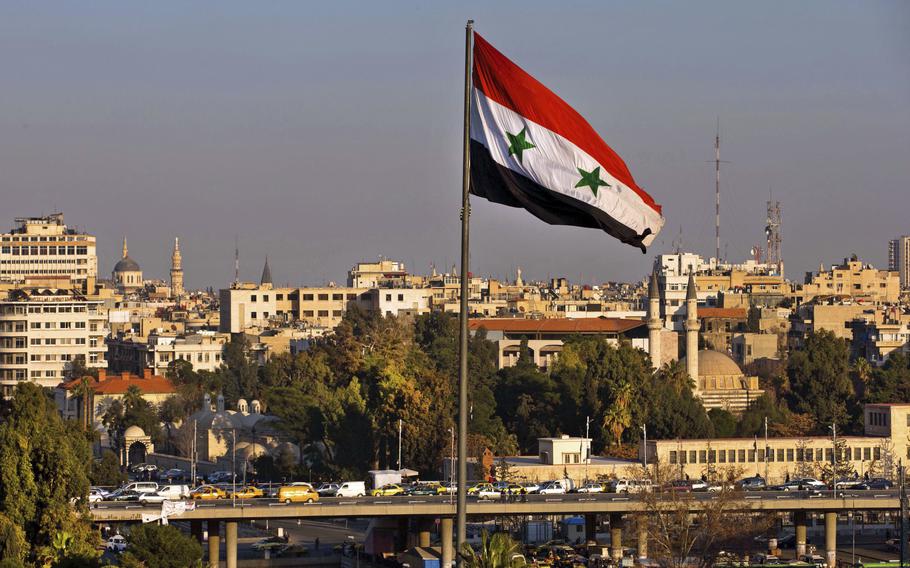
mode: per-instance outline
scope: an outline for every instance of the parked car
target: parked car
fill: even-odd
[[[264,496],[264,491],[258,487],[252,486],[246,486],[229,495],[235,498],[240,499],[260,498]]]
[[[558,480],[554,480],[547,483],[538,490],[538,493],[543,495],[560,494],[564,494],[574,490],[574,483],[568,479],[560,479]]]
[[[120,502],[127,501],[139,501],[140,496],[144,494],[137,491],[129,490],[117,490],[109,496],[109,500]]]
[[[169,481],[176,480],[185,480],[188,474],[184,470],[177,468],[171,468],[160,474],[159,477],[165,479]]]
[[[474,485],[467,490],[467,494],[470,496],[474,496],[480,499],[498,499],[502,493],[490,483],[482,482]]]
[[[423,496],[438,495],[444,493],[445,491],[439,483],[419,483],[410,487],[407,493],[408,495]]]
[[[343,497],[347,498],[358,497],[362,497],[366,495],[365,482],[361,481],[349,481],[341,483],[341,484],[335,494],[336,497]]]
[[[227,493],[220,488],[210,485],[203,485],[193,490],[190,494],[190,498],[196,500],[215,500],[227,498]]]
[[[125,537],[121,535],[117,534],[110,537],[107,541],[106,545],[106,549],[118,553],[123,552],[127,547],[127,541]]]
[[[578,493],[588,494],[593,493],[601,493],[605,491],[605,488],[603,484],[599,483],[590,482],[579,488],[577,490]]]
[[[745,478],[736,482],[737,487],[745,491],[752,491],[765,489],[767,485],[765,479],[759,475]]]
[[[126,491],[133,491],[141,493],[154,493],[158,491],[159,487],[156,482],[142,481],[132,482],[125,484],[122,489]]]
[[[256,551],[274,550],[285,547],[288,543],[288,536],[271,536],[258,540],[251,545],[251,548]]]
[[[143,504],[154,503],[160,503],[166,500],[180,500],[190,497],[190,488],[186,485],[165,485],[159,489],[156,493],[150,494],[143,494],[138,498],[139,502]]]
[[[104,501],[108,494],[102,490],[95,487],[91,487],[88,496],[88,503],[92,504]]]
[[[392,496],[401,495],[405,494],[405,490],[401,485],[392,483],[393,484],[387,484],[379,488],[374,489],[370,492],[371,496]]]
[[[893,488],[893,483],[887,479],[881,478],[876,478],[864,481],[855,487],[857,490],[888,490]]]
[[[525,488],[526,493],[530,494],[534,494],[539,492],[540,486],[538,483],[532,482],[526,482],[521,484]]]
[[[308,484],[302,485],[290,485],[282,486],[278,492],[278,499],[286,503],[297,502],[312,503],[319,500],[319,494]]]
[[[649,492],[653,490],[653,483],[649,480],[619,479],[611,482],[609,488],[611,492],[620,493],[638,493]]]
[[[811,565],[815,568],[826,568],[827,564],[826,560],[821,556],[817,554],[806,554],[799,556],[798,560]]]
[[[327,482],[319,485],[316,489],[317,492],[320,496],[325,497],[335,496],[341,484],[331,482]]]

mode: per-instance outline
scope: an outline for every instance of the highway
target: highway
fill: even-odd
[[[189,520],[199,519],[240,520],[264,519],[417,516],[445,517],[454,515],[455,505],[450,495],[346,498],[324,497],[315,503],[285,503],[269,498],[242,500],[198,500],[194,510],[183,512],[178,518]],[[572,494],[559,495],[526,495],[509,500],[468,498],[468,514],[484,516],[542,514],[631,513],[647,511],[655,501],[642,496],[610,493],[596,494]],[[769,511],[816,511],[883,510],[900,508],[897,490],[877,491],[840,490],[819,492],[801,491],[790,492],[776,491],[736,492],[730,505],[742,510]],[[160,512],[161,505],[142,505],[137,502],[103,501],[92,506],[91,515],[95,522],[139,522],[143,516]],[[675,501],[686,502],[693,512],[722,497],[714,493],[698,492],[680,495],[658,494],[656,502],[671,503]]]

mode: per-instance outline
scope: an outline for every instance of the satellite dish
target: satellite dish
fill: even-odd
[[[756,253],[754,247],[752,248],[750,248],[750,255],[754,256]]]

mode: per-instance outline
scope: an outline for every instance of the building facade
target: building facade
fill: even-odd
[[[223,333],[204,332],[184,335],[154,332],[146,337],[127,335],[120,335],[107,340],[109,370],[113,372],[128,372],[138,374],[150,369],[154,374],[165,375],[171,363],[182,360],[191,363],[194,371],[215,371],[222,365],[224,347],[230,340],[230,335]]]
[[[905,235],[889,241],[889,271],[898,272],[900,285],[902,289],[906,289],[910,288],[910,236]]]
[[[840,296],[849,296],[856,299],[863,299],[875,303],[894,303],[899,300],[901,283],[898,273],[887,270],[879,270],[854,257],[844,260],[842,264],[833,266],[830,270],[825,270],[821,267],[817,274],[807,273],[803,287],[793,292],[797,303],[807,302],[817,297]]]
[[[9,292],[8,297],[0,302],[0,388],[4,397],[10,397],[17,383],[24,381],[31,381],[51,389],[63,380],[74,362],[81,358],[88,367],[105,368],[107,364],[104,338],[107,334],[106,317],[101,308],[102,302],[89,300],[79,291],[57,289],[17,289]]]
[[[9,232],[0,234],[0,282],[24,283],[26,279],[35,280],[67,279],[71,284],[59,284],[63,288],[74,288],[86,293],[93,293],[98,273],[96,237],[67,227],[62,212],[43,217],[16,218],[18,226]]]

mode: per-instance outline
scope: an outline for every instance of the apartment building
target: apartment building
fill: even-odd
[[[910,288],[910,236],[905,235],[889,241],[889,271],[898,272],[900,285],[902,289],[906,289]]]
[[[152,332],[148,336],[118,335],[107,340],[108,358],[108,368],[113,374],[126,372],[141,374],[147,370],[158,375],[165,375],[170,364],[179,360],[186,361],[192,364],[195,371],[216,371],[222,364],[224,347],[230,340],[230,334],[201,331],[193,334],[178,334],[162,332]]]
[[[258,285],[251,283],[237,283],[230,288],[220,290],[220,316],[219,331],[227,333],[240,333],[251,327],[267,327],[273,319],[280,321],[294,316],[291,294],[297,290],[293,288],[273,288],[272,283],[262,283]]]
[[[369,289],[357,287],[305,287],[296,289],[292,292],[293,310],[296,319],[314,327],[333,329],[340,323],[349,306],[353,304],[365,309],[370,309],[371,302],[368,296]]]
[[[17,383],[28,380],[49,388],[54,387],[64,379],[73,362],[81,357],[89,367],[103,368],[107,365],[104,338],[107,333],[106,316],[101,308],[102,301],[89,301],[85,295],[74,290],[45,288],[13,289],[4,300],[0,300],[0,394],[9,398]]]
[[[0,282],[24,283],[26,280],[56,282],[60,288],[74,288],[86,293],[93,293],[98,271],[95,236],[67,227],[62,212],[46,216],[16,218],[17,227],[6,233],[0,234]],[[70,283],[60,283],[61,279]]]
[[[793,293],[797,303],[807,302],[817,297],[840,296],[847,296],[875,303],[894,303],[899,300],[901,283],[898,272],[877,269],[870,265],[862,262],[855,256],[825,271],[822,266],[817,273],[807,273],[804,285]]]

